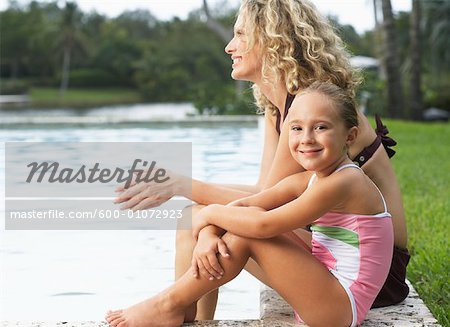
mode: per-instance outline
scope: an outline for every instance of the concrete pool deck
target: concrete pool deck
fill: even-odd
[[[375,309],[371,310],[362,324],[361,327],[376,327],[381,326],[404,327],[441,327],[438,323],[410,283],[408,282],[410,289],[410,293],[407,299],[398,305]],[[288,304],[274,291],[266,286],[262,286],[260,294],[260,305],[261,319],[257,320],[223,320],[205,321],[185,324],[182,326],[199,327],[288,327],[303,326],[295,322],[292,310]],[[0,327],[108,327],[109,325],[105,322],[96,322],[92,321],[80,322],[8,322],[4,321],[0,323]]]

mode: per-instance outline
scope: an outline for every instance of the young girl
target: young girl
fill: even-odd
[[[196,302],[201,296],[233,279],[243,268],[249,258],[255,260],[261,268],[268,285],[276,290],[294,309],[298,318],[312,326],[352,326],[361,323],[387,277],[393,252],[393,232],[392,223],[382,194],[371,180],[348,157],[347,150],[358,135],[357,114],[352,97],[346,92],[331,83],[314,83],[296,97],[288,117],[290,151],[295,160],[310,173],[289,176],[270,189],[235,202],[234,206],[210,205],[198,212],[193,228],[194,238],[208,225],[215,225],[227,231],[222,238],[227,245],[228,255],[219,258],[224,273],[212,280],[191,272],[186,273],[165,291],[128,309],[108,312],[106,319],[112,326],[124,327],[165,326],[179,326],[185,321],[191,321],[195,316]],[[311,223],[312,234],[301,228]],[[295,239],[288,232],[297,234]]]

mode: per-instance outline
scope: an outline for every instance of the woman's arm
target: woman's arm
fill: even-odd
[[[281,133],[279,137],[278,146],[276,147],[276,151],[273,155],[273,160],[267,174],[266,178],[262,180],[262,189],[268,188],[274,185],[286,177],[292,175],[296,173],[306,171],[295,160],[292,156],[290,152],[289,145],[289,125],[286,123],[281,126]],[[292,110],[296,104],[295,100],[290,110]],[[271,131],[277,134],[274,126]],[[285,121],[287,121],[289,116],[288,116]]]
[[[264,143],[260,165],[260,170],[258,180],[255,185],[229,185],[208,183],[193,179],[190,199],[200,204],[226,204],[235,200],[255,194],[261,191],[266,182],[267,177],[272,166],[279,142],[279,137],[275,127],[275,116],[268,111],[266,111],[264,115]]]
[[[175,195],[179,195],[188,198],[197,203],[206,205],[214,203],[221,204],[226,204],[237,199],[245,197],[259,192],[264,184],[270,168],[271,167],[278,144],[278,135],[275,129],[275,117],[266,111],[264,119],[265,130],[264,133],[264,146],[261,161],[258,182],[254,185],[228,185],[204,182],[185,176],[174,174],[170,182],[160,184],[152,183],[138,183],[126,189],[122,187],[118,188],[119,195],[115,202],[122,203],[122,209],[142,210],[157,206],[168,200]]]

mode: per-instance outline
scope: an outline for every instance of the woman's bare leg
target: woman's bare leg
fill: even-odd
[[[192,235],[192,231],[190,230],[181,229],[176,231],[176,242],[175,265],[175,280],[177,280],[189,270],[191,266],[192,254],[196,243]],[[197,303],[197,310],[195,318],[197,320],[210,320],[214,319],[214,315],[216,308],[218,297],[218,288],[205,295],[200,298]],[[201,209],[205,206],[195,205],[187,209],[192,211],[192,218]]]
[[[262,240],[254,239],[249,239],[226,233],[223,238],[227,244],[231,257],[219,259],[225,272],[222,279],[210,281],[202,277],[195,278],[188,272],[178,279],[176,283],[155,297],[140,303],[127,309],[108,313],[107,320],[113,327],[178,326],[183,322],[185,311],[199,298],[234,278],[242,269],[250,256],[255,260],[264,272],[270,285],[297,311],[307,324],[326,326],[346,326],[351,323],[352,317],[350,302],[345,291],[330,272],[302,246],[285,236]]]

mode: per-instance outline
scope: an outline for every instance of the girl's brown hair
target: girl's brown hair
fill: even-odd
[[[358,115],[354,98],[349,92],[331,83],[327,82],[315,82],[308,87],[300,92],[299,91],[299,95],[315,92],[320,94],[326,97],[337,111],[339,115],[348,129],[358,125]]]

